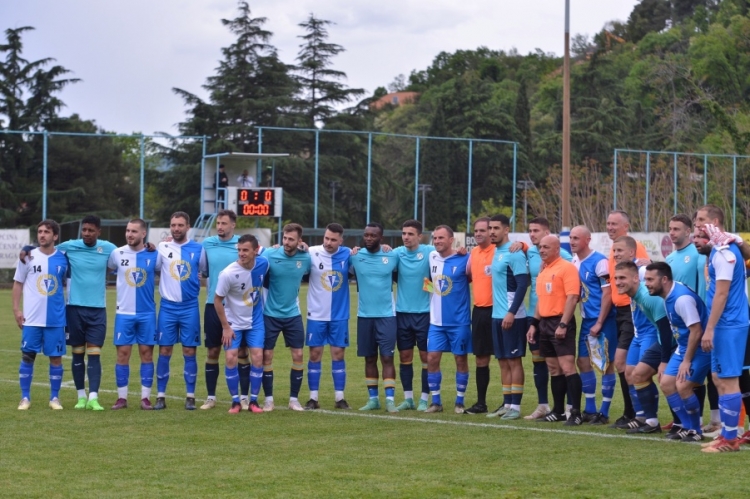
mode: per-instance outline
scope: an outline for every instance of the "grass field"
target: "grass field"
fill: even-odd
[[[30,412],[17,411],[20,331],[13,321],[10,290],[1,290],[0,300],[6,312],[0,315],[0,471],[0,497],[218,497],[236,495],[272,497],[312,496],[318,497],[749,497],[750,488],[744,480],[750,453],[706,455],[696,445],[668,442],[661,436],[627,436],[621,431],[586,426],[571,428],[521,420],[505,423],[479,416],[444,414],[334,412],[329,357],[324,358],[320,411],[296,413],[282,408],[267,414],[227,415],[229,397],[222,374],[218,389],[219,405],[214,411],[183,411],[182,356],[173,358],[167,411],[145,412],[135,409],[140,392],[137,359],[131,361],[130,410],[115,412],[73,411],[76,398],[67,357],[61,398],[65,411],[51,411],[46,407],[49,394],[46,358],[37,360]],[[355,409],[367,402],[363,364],[352,348],[347,356],[347,399]],[[114,357],[110,328],[103,354],[102,405],[115,403]],[[286,407],[290,356],[279,346],[274,363],[276,374],[275,397],[278,406]],[[443,357],[443,395],[450,410],[455,392],[453,358]],[[527,375],[523,411],[527,415],[537,404],[531,376]],[[493,364],[489,400],[493,406],[501,401],[498,368]],[[199,349],[198,400],[205,398],[203,367],[205,349]],[[467,404],[475,402],[473,360]],[[620,415],[622,406],[618,387],[611,414]],[[114,290],[109,290],[109,325],[113,324]],[[353,308],[349,340],[356,345],[355,312]],[[667,419],[666,402],[661,399],[662,419]],[[308,395],[305,381],[300,398],[304,404]],[[403,397],[398,383],[397,404]],[[418,372],[414,387],[419,390]]]

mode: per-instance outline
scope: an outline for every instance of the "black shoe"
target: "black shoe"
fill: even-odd
[[[585,423],[589,423],[599,414],[597,413],[589,413],[585,411],[584,410],[581,414],[582,422]]]
[[[318,401],[313,399],[310,399],[304,406],[305,410],[315,410],[320,409],[320,406]]]
[[[619,425],[617,428],[620,429],[630,430],[639,428],[646,424],[645,421],[640,421],[640,420],[636,418],[631,420],[626,424]]]
[[[673,430],[676,427],[678,431],[672,432],[671,430],[667,433],[665,437],[670,440],[681,440],[688,434],[689,430],[684,429],[682,426],[673,426]]]
[[[469,408],[464,410],[465,415],[466,414],[480,414],[487,413],[488,411],[487,405],[478,402]]]
[[[185,409],[188,410],[195,410],[196,408],[195,402],[195,398],[193,397],[187,397],[185,403]]]
[[[612,424],[608,427],[610,428],[617,429],[625,429],[629,428],[628,424],[632,421],[631,420],[630,418],[624,415],[619,418]]]
[[[583,417],[581,413],[577,410],[571,410],[570,415],[565,422],[563,426],[580,426],[583,422]]]
[[[549,411],[546,415],[542,417],[537,419],[536,421],[543,422],[562,422],[566,421],[566,416],[563,414],[557,413],[553,411]]]
[[[335,408],[337,409],[346,410],[350,410],[352,409],[347,402],[343,399],[340,400],[335,402]]]
[[[685,435],[681,438],[681,442],[690,443],[703,441],[703,435],[695,430],[685,430]]]
[[[657,422],[657,426],[651,426],[650,424],[636,420],[633,420],[638,422],[638,427],[628,429],[627,432],[629,434],[643,434],[658,433],[662,432],[661,427]]]
[[[604,415],[601,413],[596,413],[589,423],[591,425],[605,425],[609,424],[609,417]]]
[[[153,408],[153,410],[163,410],[167,408],[166,404],[165,399],[164,397],[157,397],[156,402]]]

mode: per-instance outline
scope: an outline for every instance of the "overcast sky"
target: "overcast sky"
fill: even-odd
[[[138,131],[177,133],[176,123],[185,119],[183,101],[170,91],[175,86],[204,96],[201,86],[222,57],[220,50],[234,41],[219,19],[235,17],[237,2],[229,0],[0,0],[0,28],[32,26],[37,30],[24,36],[26,59],[53,57],[83,81],[66,89],[61,96],[67,107],[62,114],[77,113],[106,129],[123,133]],[[330,41],[344,46],[346,51],[335,60],[336,68],[347,73],[350,86],[364,88],[370,92],[393,81],[395,76],[426,68],[439,52],[484,47],[508,50],[515,47],[523,55],[537,48],[560,55],[563,51],[564,0],[349,0],[250,0],[253,16],[269,18],[265,27],[274,33],[272,40],[284,62],[293,63],[298,51],[300,29],[297,25],[311,13],[337,24],[330,28]],[[637,0],[571,0],[571,33],[595,34],[610,20],[626,20]]]

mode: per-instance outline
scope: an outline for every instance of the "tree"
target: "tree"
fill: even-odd
[[[364,89],[347,88],[340,80],[346,79],[346,73],[331,68],[333,58],[345,50],[342,46],[327,42],[329,34],[327,28],[333,22],[316,18],[312,13],[309,17],[305,22],[299,24],[307,33],[298,37],[304,40],[297,57],[296,79],[300,88],[301,96],[298,104],[303,114],[306,126],[313,127],[320,121],[324,122],[336,114],[335,106],[346,103],[353,99],[364,95]]]
[[[627,26],[627,33],[629,41],[636,43],[645,37],[649,32],[658,32],[664,29],[671,16],[671,8],[669,0],[642,0],[639,4],[634,7],[628,19]]]

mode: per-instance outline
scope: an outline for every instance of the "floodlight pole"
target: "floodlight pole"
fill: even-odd
[[[563,80],[563,126],[562,151],[562,231],[569,231],[571,222],[570,195],[570,87],[570,0],[566,0],[565,7],[564,61]]]
[[[329,181],[329,183],[328,183],[331,188],[332,192],[331,191],[332,199],[332,219],[336,220],[335,219],[335,208],[336,192],[336,188],[339,183],[338,181]]]
[[[424,230],[426,226],[426,192],[432,191],[431,184],[418,184],[418,190],[422,192],[422,216],[421,220],[422,224]]]

